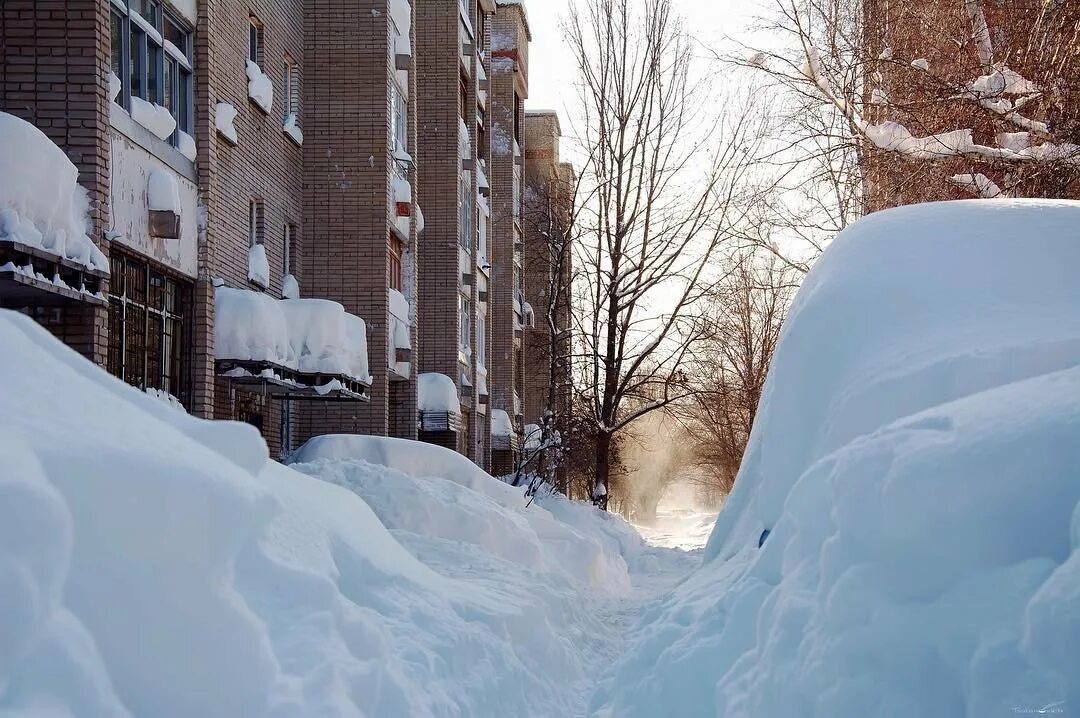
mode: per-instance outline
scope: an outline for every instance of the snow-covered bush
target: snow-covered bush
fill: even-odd
[[[626,655],[596,697],[594,707],[619,716],[653,716],[679,705],[678,715],[742,717],[851,716],[989,716],[1080,703],[1080,441],[1080,284],[1071,276],[1080,259],[1080,203],[988,200],[911,206],[870,215],[840,235],[812,271],[798,295],[774,358],[742,469],[708,545],[705,565],[649,616]]]

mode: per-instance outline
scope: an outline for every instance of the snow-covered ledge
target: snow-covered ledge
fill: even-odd
[[[246,72],[248,79],[248,91],[249,97],[264,113],[270,113],[273,102],[273,84],[269,78],[256,63],[248,59],[246,63]]]
[[[462,427],[461,418],[461,409],[457,386],[451,378],[441,373],[423,373],[418,376],[418,407],[421,423],[421,430],[429,432],[460,431]]]
[[[297,123],[298,121],[296,113],[290,113],[286,118],[283,127],[283,133],[287,136],[298,146],[302,146],[304,139],[303,132]]]
[[[130,99],[131,107],[130,115],[133,119],[160,139],[165,140],[169,138],[176,128],[176,122],[169,110],[161,105],[149,102],[133,95]]]
[[[237,132],[234,123],[237,113],[236,107],[226,102],[219,102],[215,108],[215,127],[218,133],[231,144],[235,146],[238,142]]]

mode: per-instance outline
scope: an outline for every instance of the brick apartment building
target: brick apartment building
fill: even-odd
[[[567,232],[572,212],[576,179],[573,166],[560,160],[561,127],[557,113],[550,111],[528,111],[525,117],[525,197],[523,210],[524,256],[524,286],[526,303],[536,320],[528,324],[524,333],[524,419],[527,424],[542,425],[549,407],[557,417],[569,417],[572,385],[570,358],[571,336],[570,293],[573,274],[572,253]],[[565,430],[556,423],[555,429]]]
[[[923,0],[921,3],[866,0],[863,4],[863,60],[869,79],[863,100],[868,120],[877,123],[895,121],[907,126],[917,138],[970,128],[975,143],[995,147],[1025,148],[1045,141],[1080,144],[1080,4],[1071,0],[1015,0],[1010,2],[969,3],[963,0]],[[1063,162],[1021,165],[967,158],[914,160],[867,145],[861,156],[866,182],[864,193],[865,211],[912,203],[974,197],[971,189],[949,181],[951,175],[983,174],[1010,195],[1080,199],[1080,172]],[[973,87],[973,81],[983,76],[986,86],[1017,72],[996,93],[984,87],[982,100],[1003,109],[1000,115],[980,106],[971,96],[957,100],[962,95],[956,88]],[[1019,113],[1035,123],[1043,123],[1050,134],[1027,129],[1007,119],[1014,102],[1023,102]],[[979,32],[969,13],[974,7],[982,10],[987,32]],[[1025,85],[1038,92],[1020,91]]]
[[[487,307],[490,355],[488,381],[491,407],[505,413],[510,419],[510,434],[504,421],[495,422],[492,434],[491,473],[498,475],[512,472],[517,458],[518,442],[524,419],[522,397],[524,393],[523,328],[528,320],[524,298],[522,207],[524,164],[524,102],[528,95],[528,49],[531,35],[523,4],[511,0],[497,0],[497,7],[489,29],[487,42],[490,61],[487,97],[486,130],[490,137],[490,153],[487,163],[487,175],[491,187],[489,261],[491,265]]]
[[[457,413],[436,402],[420,407],[420,437],[455,449],[488,467],[490,454],[488,315],[490,216],[490,187],[486,172],[491,140],[487,125],[489,56],[487,38],[496,7],[494,0],[416,0],[419,131],[418,160],[422,167],[417,193],[425,211],[426,232],[418,254],[420,273],[420,324],[426,329],[420,339],[418,363],[420,372],[443,375],[454,385],[460,409]]]
[[[75,349],[132,385],[172,397],[197,416],[246,421],[260,428],[274,455],[283,455],[314,434],[349,432],[424,438],[447,444],[497,472],[513,470],[524,415],[523,330],[532,321],[524,293],[522,208],[529,29],[523,5],[506,0],[6,0],[0,6],[0,109],[35,124],[70,157],[91,200],[91,237],[108,257],[109,272],[90,269],[26,246],[0,240],[0,266],[13,259],[35,271],[0,273],[0,306],[28,312]],[[461,407],[426,426],[417,410],[420,372],[446,375],[456,391]],[[34,275],[66,277],[68,287],[36,279]]]
[[[407,0],[216,0],[6,0],[0,7],[0,109],[33,123],[64,150],[77,167],[91,204],[91,236],[110,260],[108,277],[14,242],[0,242],[0,265],[14,259],[102,293],[81,293],[8,272],[0,274],[0,306],[27,311],[81,353],[131,384],[171,394],[197,416],[245,420],[259,427],[275,455],[314,434],[339,431],[416,437],[416,369],[411,354],[416,297],[416,243],[422,215],[412,200],[416,127],[411,8]],[[289,333],[273,347],[279,355],[304,345],[284,362],[261,349],[252,356],[224,346],[261,341],[258,322],[224,322],[233,307],[278,316]],[[368,354],[346,367],[320,365],[311,358],[334,341],[311,328],[333,327]],[[229,328],[250,330],[238,343]],[[296,301],[298,295],[338,302]]]

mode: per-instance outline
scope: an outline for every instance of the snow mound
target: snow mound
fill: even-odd
[[[583,688],[591,681],[590,646],[602,644],[607,633],[569,569],[553,570],[554,551],[590,551],[589,544],[539,508],[506,510],[485,495],[445,479],[418,479],[356,460],[323,462],[319,480],[269,461],[263,440],[250,425],[197,420],[108,375],[68,349],[24,315],[0,310],[0,365],[5,381],[18,376],[20,391],[0,392],[0,713],[6,715],[138,716],[185,717],[580,715]],[[494,535],[512,529],[521,536]]]
[[[267,114],[271,111],[273,100],[273,84],[269,77],[264,73],[258,64],[249,59],[245,63],[246,74],[248,79],[248,90],[249,98],[253,101]]]
[[[316,466],[318,470],[299,468],[358,491],[373,507],[388,526],[473,543],[488,553],[507,558],[518,557],[518,563],[533,568],[542,563],[551,572],[563,572],[580,585],[617,593],[625,591],[629,585],[627,562],[636,558],[643,545],[640,537],[622,519],[617,519],[630,535],[621,536],[589,505],[570,502],[558,496],[529,502],[524,487],[513,487],[488,474],[463,455],[440,446],[405,439],[352,435],[326,435],[312,438],[289,457],[289,464]],[[417,515],[408,520],[399,513],[391,514],[385,500],[364,490],[374,482],[363,477],[375,466],[385,467],[380,477],[395,477],[403,492],[393,494],[394,481],[387,479],[388,499]],[[436,499],[425,502],[415,497],[421,492]],[[532,544],[543,547],[544,556],[538,558]],[[423,487],[408,491],[405,486]]]
[[[680,715],[769,716],[986,716],[1080,704],[1080,443],[1080,287],[1070,271],[1080,260],[1080,202],[986,200],[919,205],[869,215],[838,236],[803,284],[778,346],[740,474],[706,549],[706,565],[645,616],[633,645],[594,695],[594,710],[620,716],[655,716],[671,705],[686,706]]]
[[[38,248],[98,270],[109,271],[109,262],[87,235],[89,227],[89,203],[86,191],[77,183],[78,171],[62,150],[34,125],[8,113],[0,112],[0,195],[0,238],[14,241]]]

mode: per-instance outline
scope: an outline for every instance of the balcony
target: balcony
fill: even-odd
[[[215,296],[215,374],[242,391],[289,400],[342,401],[369,401],[372,378],[368,372],[366,325],[359,317],[347,313],[339,303],[317,299],[274,299],[260,292],[218,286]]]
[[[76,262],[30,245],[9,239],[0,241],[0,302],[7,306],[24,306],[28,305],[51,306],[81,303],[104,306],[107,299],[102,291],[108,272]]]

